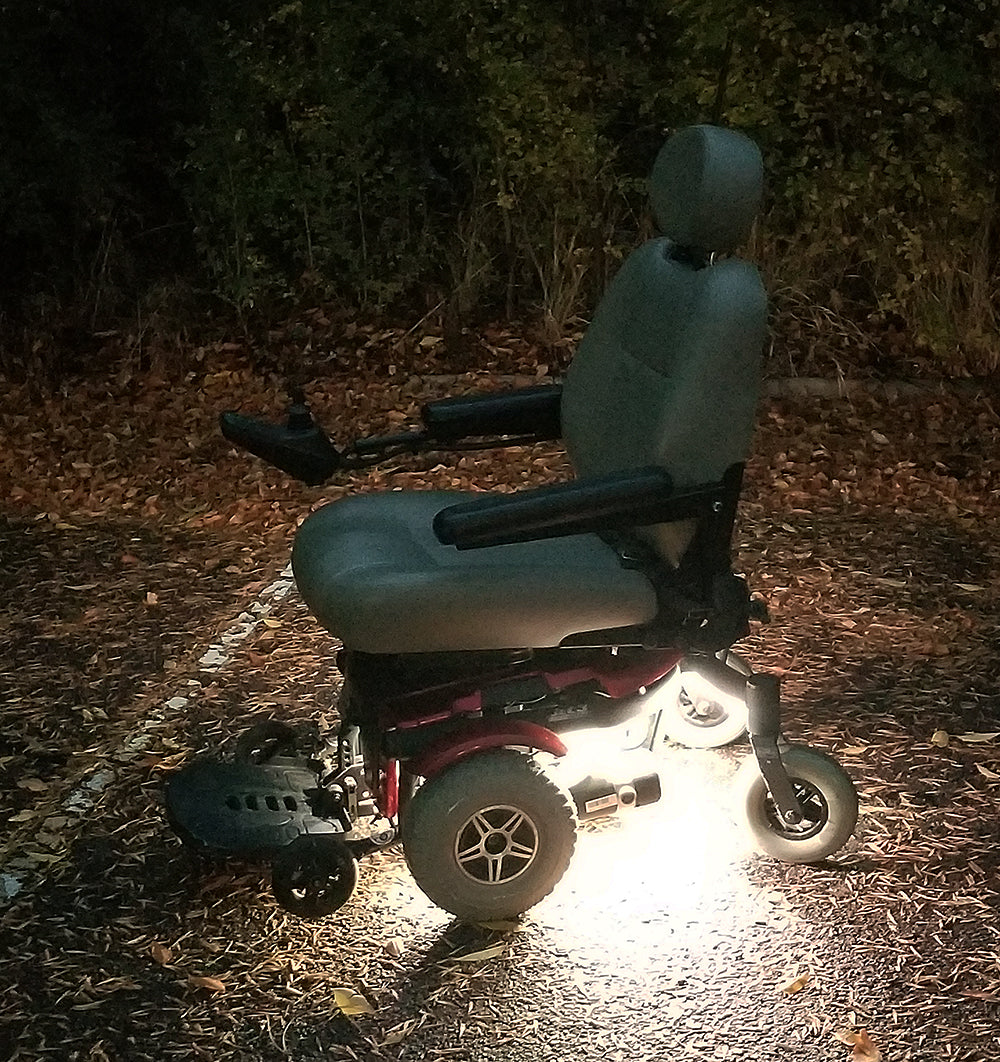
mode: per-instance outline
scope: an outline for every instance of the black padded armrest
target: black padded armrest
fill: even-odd
[[[714,484],[674,494],[671,478],[664,470],[654,467],[629,471],[506,495],[486,495],[482,498],[450,506],[436,515],[433,529],[442,543],[465,549],[591,532],[611,531],[683,519],[703,513],[724,498],[723,484]]]
[[[529,436],[540,439],[555,439],[561,435],[560,412],[562,386],[548,385],[492,394],[453,397],[426,404],[422,410],[422,418],[428,434],[437,441],[452,441],[466,437],[489,436]]]

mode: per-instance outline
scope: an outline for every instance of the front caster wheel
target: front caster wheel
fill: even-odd
[[[835,760],[824,754],[804,746],[787,746],[781,753],[783,763],[804,813],[803,821],[793,824],[783,823],[753,756],[745,762],[736,775],[737,814],[743,819],[757,849],[785,863],[810,863],[820,861],[841,848],[854,832],[858,815],[858,797],[852,781]]]
[[[732,743],[746,734],[748,710],[744,699],[719,690],[696,671],[687,671],[665,683],[658,701],[662,700],[662,726],[665,733],[671,740],[690,748],[704,749],[719,748]]]
[[[471,756],[443,770],[418,789],[402,817],[401,830],[405,858],[416,883],[434,903],[465,921],[484,921],[516,917],[536,904],[553,889],[568,868],[575,844],[576,818],[571,796],[526,755],[510,750],[494,750]]]
[[[334,835],[301,835],[279,852],[272,869],[272,889],[277,902],[288,912],[307,918],[318,918],[331,914],[345,904],[352,894],[359,878],[357,863],[347,846]]]

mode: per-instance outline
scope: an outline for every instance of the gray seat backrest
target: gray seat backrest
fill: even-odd
[[[708,125],[683,129],[667,141],[656,160],[649,188],[662,237],[647,242],[629,257],[609,287],[566,374],[561,409],[563,435],[577,475],[587,476],[656,465],[667,470],[678,488],[718,482],[729,467],[746,460],[758,398],[767,313],[766,296],[756,267],[735,258],[714,258],[728,253],[748,236],[762,193],[762,165],[758,147],[742,134]],[[644,533],[667,560],[676,565],[694,534],[692,523],[646,529]]]

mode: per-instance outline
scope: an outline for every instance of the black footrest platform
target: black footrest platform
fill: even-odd
[[[317,776],[305,762],[287,757],[277,757],[265,764],[201,761],[188,766],[171,779],[165,794],[170,823],[185,843],[208,854],[253,858],[272,856],[303,834],[315,835],[343,832],[339,821],[316,816],[315,807],[320,792]]]

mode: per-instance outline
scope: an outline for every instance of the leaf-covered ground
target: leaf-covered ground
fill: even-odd
[[[263,712],[333,725],[338,680],[330,644],[281,577],[295,524],[310,508],[348,492],[399,487],[519,486],[566,473],[557,447],[421,458],[309,490],[227,447],[214,426],[221,408],[280,410],[280,381],[259,376],[234,368],[172,381],[144,378],[105,385],[83,382],[43,402],[8,384],[0,419],[0,769],[0,1056],[34,1060],[276,1060],[379,1059],[782,1060],[993,1060],[1000,1051],[1000,666],[998,662],[1000,419],[988,396],[938,394],[769,400],[763,407],[738,532],[739,560],[775,618],[743,646],[755,664],[783,674],[790,736],[834,753],[855,777],[864,806],[856,840],[827,867],[785,867],[752,855],[730,820],[725,786],[746,748],[706,753],[664,748],[664,801],[621,822],[582,832],[570,875],[515,931],[462,926],[423,900],[396,851],[364,863],[358,895],[338,916],[316,924],[289,918],[271,902],[264,866],[197,864],[169,831],[162,814],[163,779],[193,752],[226,748],[250,716]],[[400,336],[368,332],[313,387],[314,406],[339,437],[400,427],[429,397],[496,385],[496,376],[534,378],[531,351],[495,335],[488,374],[444,377],[432,342],[405,353],[414,371],[395,371]]]

